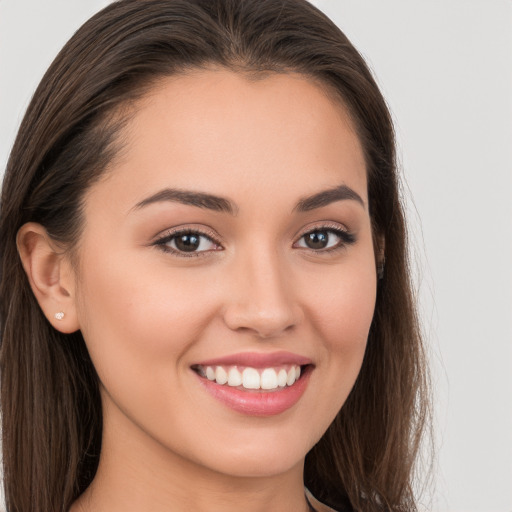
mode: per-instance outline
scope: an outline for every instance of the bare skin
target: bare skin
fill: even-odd
[[[255,82],[228,70],[198,71],[162,81],[138,106],[123,135],[127,144],[108,172],[86,195],[84,232],[79,247],[79,267],[75,270],[65,256],[59,256],[40,225],[24,225],[19,236],[20,251],[35,293],[50,322],[66,333],[80,328],[100,378],[104,418],[104,434],[99,469],[91,485],[72,507],[71,512],[244,511],[253,512],[308,511],[303,484],[304,456],[321,437],[345,401],[360,370],[374,308],[376,288],[375,259],[368,207],[366,173],[362,150],[347,113],[318,86],[299,75],[275,74]],[[205,390],[204,379],[194,369],[199,362],[240,353],[269,354],[282,350],[310,360],[307,385],[297,402],[282,412],[265,415],[245,414],[226,405]],[[164,194],[155,200],[155,194],[168,189],[205,194],[225,200],[231,210],[203,206]],[[183,233],[199,243],[189,252],[180,249]],[[56,310],[66,312],[62,321],[54,318]],[[304,199],[325,192],[318,202]],[[316,510],[330,510],[316,501]]]

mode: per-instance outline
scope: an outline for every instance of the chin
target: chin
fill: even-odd
[[[302,468],[305,456],[292,458],[278,457],[270,454],[266,456],[254,458],[244,456],[235,457],[227,459],[218,464],[215,470],[220,473],[239,478],[269,478],[289,472],[298,467]]]
[[[259,437],[248,440],[235,440],[229,444],[219,444],[214,453],[210,451],[205,458],[206,452],[201,453],[201,465],[209,467],[217,472],[235,477],[246,478],[260,478],[273,477],[303,467],[305,456],[317,440],[294,439],[294,435],[288,432],[284,435],[276,435],[273,439]]]

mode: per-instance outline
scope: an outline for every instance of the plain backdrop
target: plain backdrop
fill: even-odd
[[[435,512],[512,512],[512,27],[512,0],[315,0],[316,4],[340,26],[368,61],[389,104],[395,120],[404,179],[404,193],[410,220],[412,248],[424,328],[430,349],[435,393],[437,461],[434,466],[435,488],[424,496],[425,509]],[[35,86],[59,49],[86,18],[110,2],[106,0],[0,0],[0,169],[2,173],[18,126]]]

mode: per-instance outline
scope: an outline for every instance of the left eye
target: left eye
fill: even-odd
[[[315,250],[321,250],[328,249],[351,242],[348,240],[349,234],[342,231],[337,231],[330,229],[319,229],[317,230],[311,231],[302,236],[297,243],[296,246]]]
[[[205,235],[197,232],[180,232],[167,236],[158,242],[158,244],[172,251],[184,253],[195,253],[214,250],[218,250],[218,246],[212,239]]]

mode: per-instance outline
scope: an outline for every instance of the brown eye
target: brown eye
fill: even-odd
[[[196,231],[182,231],[170,234],[159,239],[155,244],[164,250],[179,255],[198,255],[204,252],[216,251],[222,248],[207,235]]]
[[[327,247],[329,242],[329,233],[326,231],[315,231],[310,233],[309,233],[304,236],[304,241],[306,246],[311,249],[323,249]]]
[[[174,242],[177,250],[185,252],[194,252],[199,248],[201,240],[197,234],[183,234],[175,237]]]
[[[304,234],[293,246],[296,247],[308,249],[321,252],[324,251],[334,250],[338,248],[342,248],[355,242],[355,236],[345,230],[330,228],[323,228],[310,231]]]

